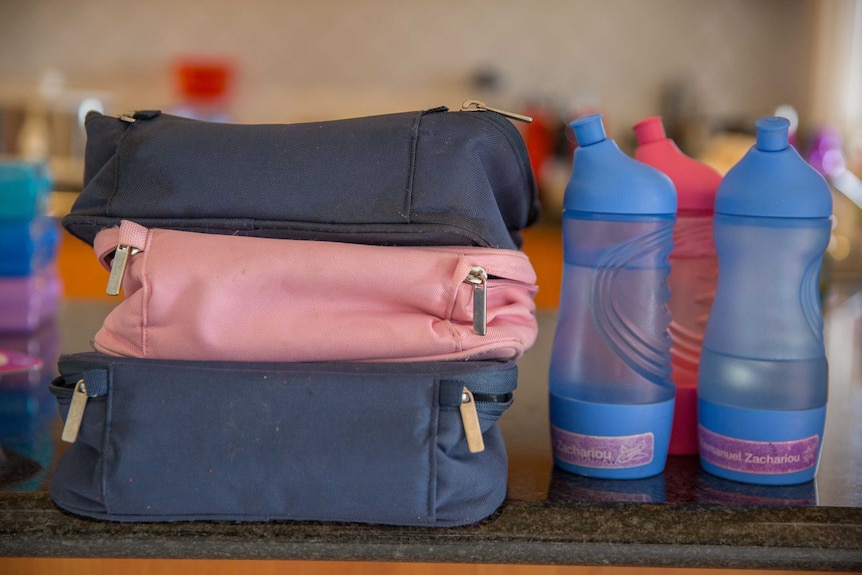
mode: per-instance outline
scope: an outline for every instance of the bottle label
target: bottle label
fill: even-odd
[[[626,436],[593,436],[574,433],[552,426],[551,431],[555,457],[559,460],[575,466],[608,469],[625,469],[650,464],[654,457],[654,433],[648,433]]]
[[[787,474],[803,471],[814,466],[817,461],[820,439],[819,434],[802,439],[780,442],[768,442],[737,439],[709,431],[704,426],[699,426],[699,442],[700,454],[703,459],[714,465],[737,472],[768,475]]]

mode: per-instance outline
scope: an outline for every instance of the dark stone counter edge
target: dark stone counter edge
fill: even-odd
[[[862,571],[862,511],[854,508],[730,507],[713,505],[590,504],[508,501],[496,515],[477,524],[459,528],[396,527],[313,522],[232,523],[198,522],[170,523],[116,523],[85,519],[57,510],[46,493],[5,493],[0,496],[0,556],[51,557],[180,558],[389,561],[404,562],[579,565]]]
[[[587,544],[496,541],[476,546],[451,542],[367,543],[337,544],[322,542],[276,542],[260,543],[255,541],[226,543],[215,536],[206,541],[178,541],[170,538],[93,540],[72,542],[64,540],[50,542],[43,539],[0,541],[0,556],[59,558],[147,558],[289,560],[391,562],[570,565],[603,565],[643,567],[795,570],[818,571],[862,571],[862,551],[757,548],[747,547]]]

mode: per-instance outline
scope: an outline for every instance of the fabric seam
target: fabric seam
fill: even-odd
[[[113,369],[106,369],[108,383],[108,387],[104,435],[102,447],[102,451],[100,477],[100,490],[105,510],[108,515],[112,515],[110,507],[110,499],[108,494],[107,467],[108,469],[109,450],[112,424],[113,404],[114,399],[113,386]]]
[[[434,384],[432,402],[431,408],[433,411],[431,420],[432,424],[432,440],[428,450],[429,454],[429,472],[428,491],[427,496],[428,500],[427,507],[429,516],[432,524],[436,523],[437,517],[437,502],[438,498],[437,493],[438,486],[437,477],[437,473],[439,430],[439,420],[441,411],[440,400],[440,375],[434,376]]]
[[[417,152],[418,148],[419,132],[419,128],[423,115],[420,111],[416,116],[411,129],[411,143],[409,155],[408,181],[406,183],[405,211],[406,223],[412,223],[412,200]]]
[[[115,168],[114,181],[114,188],[112,193],[105,206],[105,214],[108,216],[113,213],[112,204],[119,191],[120,181],[120,175],[121,171],[120,166],[120,159],[126,139],[133,125],[132,123],[128,123],[117,145],[117,148],[114,159]]]
[[[141,349],[142,357],[148,357],[148,310],[152,293],[148,273],[149,256],[152,242],[152,231],[148,231],[143,253],[143,258],[141,268],[141,282],[143,292],[141,302]]]

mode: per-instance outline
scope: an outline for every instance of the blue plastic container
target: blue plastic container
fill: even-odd
[[[47,216],[42,216],[29,220],[0,220],[0,277],[17,277],[31,275],[46,267],[55,259],[60,238],[58,223],[55,219]]]
[[[29,220],[46,213],[46,208],[51,188],[51,181],[45,164],[38,162],[4,160],[0,162],[0,221],[7,220]]]
[[[564,266],[558,321],[553,345],[550,370],[550,416],[554,459],[557,467],[586,476],[616,479],[644,478],[663,472],[673,419],[674,386],[670,378],[670,348],[667,276],[677,202],[675,189],[670,179],[659,171],[627,156],[605,134],[600,115],[589,115],[572,122],[579,145],[574,154],[573,172],[565,193],[563,222]]]
[[[819,279],[822,257],[830,239],[832,203],[830,190],[823,177],[810,167],[788,143],[788,120],[771,116],[757,121],[757,143],[726,175],[716,195],[715,240],[719,262],[718,288],[706,329],[698,377],[699,446],[703,469],[726,479],[758,484],[789,485],[809,481],[815,477],[821,448],[827,401],[827,371],[819,293]]]

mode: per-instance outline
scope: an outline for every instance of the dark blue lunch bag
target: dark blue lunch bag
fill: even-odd
[[[231,521],[302,520],[340,521],[400,525],[453,526],[476,522],[494,513],[506,498],[507,456],[497,419],[512,403],[518,372],[513,362],[483,361],[409,363],[234,363],[174,361],[115,357],[93,352],[63,356],[59,363],[60,375],[51,385],[64,421],[64,439],[70,442],[51,478],[51,495],[57,506],[81,516],[118,521],[226,520]]]
[[[150,111],[114,117],[91,112],[86,119],[87,140],[83,191],[62,223],[69,232],[91,244],[97,232],[127,219],[147,227],[203,232],[386,245],[463,245],[515,249],[521,246],[520,230],[535,222],[539,213],[536,187],[523,138],[508,118],[476,101],[467,101],[463,111],[452,112],[445,108],[320,122],[259,125],[211,123]]]

